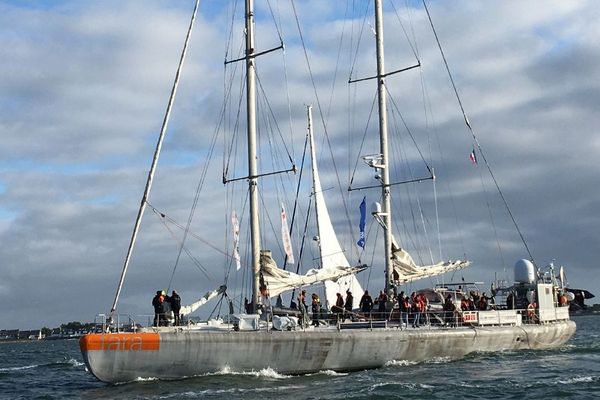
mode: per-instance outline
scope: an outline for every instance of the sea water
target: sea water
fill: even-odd
[[[301,376],[282,375],[271,369],[239,374],[228,369],[215,374],[175,381],[143,380],[126,384],[110,385],[99,382],[86,371],[76,340],[34,341],[6,343],[0,342],[0,399],[280,399],[445,399],[600,399],[600,316],[575,317],[578,332],[568,343],[557,349],[542,351],[509,351],[498,353],[477,353],[458,360],[440,358],[418,363],[411,363],[400,360],[388,363],[384,368],[348,373],[327,371]]]

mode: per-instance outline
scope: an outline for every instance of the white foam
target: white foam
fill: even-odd
[[[39,367],[41,365],[30,365],[26,366],[16,367],[0,368],[0,372],[6,372],[24,370],[31,369]]]
[[[322,375],[331,376],[346,376],[349,374],[347,373],[338,372],[331,370],[321,370],[321,371],[311,374],[307,374],[306,376]]]
[[[385,363],[384,366],[388,367],[393,366],[393,367],[402,366],[407,366],[417,364],[416,362],[405,360],[392,360]]]
[[[160,380],[158,378],[154,377],[144,377],[146,378],[141,377],[137,377],[134,381],[135,382],[147,382]]]
[[[74,367],[78,367],[86,365],[84,363],[72,358],[71,358],[67,360],[67,363]]]
[[[585,383],[593,382],[596,378],[597,377],[589,376],[584,376],[580,377],[574,377],[569,379],[563,380],[558,380],[558,383],[564,384]]]
[[[234,375],[262,377],[266,378],[275,379],[287,379],[292,377],[290,376],[281,374],[271,368],[267,368],[256,371],[249,371],[241,372],[232,370],[229,366],[226,366],[219,371],[215,373],[210,373],[206,374],[207,376],[214,375]]]
[[[436,357],[426,361],[427,364],[444,364],[453,361],[452,358],[448,357]]]

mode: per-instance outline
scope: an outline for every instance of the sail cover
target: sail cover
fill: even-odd
[[[467,267],[471,263],[468,261],[462,261],[462,260],[442,262],[434,265],[424,266],[418,266],[407,251],[399,247],[394,239],[392,241],[392,259],[394,278],[396,280],[401,284],[410,282],[429,277],[435,276]]]
[[[341,266],[329,268],[310,269],[303,275],[297,274],[278,268],[269,250],[262,250],[260,255],[261,277],[261,288],[266,289],[266,295],[270,297],[274,297],[286,291],[296,288],[318,284],[329,281],[335,282],[344,277],[361,271],[367,268],[366,266],[354,267],[347,267]]]

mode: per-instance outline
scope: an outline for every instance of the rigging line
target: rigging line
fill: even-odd
[[[425,246],[420,246],[424,243],[422,241],[419,247],[427,247],[429,252],[432,264],[434,259],[432,252],[428,233],[421,203],[420,196],[417,190],[415,190],[415,196],[421,222],[423,229]],[[394,122],[394,127],[398,127],[396,116],[397,114],[402,121],[413,142],[430,173],[433,175],[422,154],[411,132],[401,114],[396,104],[390,96],[396,112],[391,113]],[[400,145],[399,153],[402,153],[406,162],[406,169],[408,172],[410,178],[414,178],[413,170],[408,160],[408,155],[406,152],[406,146]],[[418,234],[416,226],[416,220],[415,223],[415,233]],[[398,137],[402,138],[402,136],[396,131]],[[419,258],[423,261],[421,256],[419,253]]]
[[[364,11],[363,17],[363,21],[359,32],[357,41],[355,54],[351,64],[350,73],[348,80],[350,81],[352,78],[354,71],[355,66],[358,59],[358,55],[363,34],[366,23],[369,7],[370,9],[370,2],[364,2],[366,3],[366,7]]]
[[[409,5],[410,0],[406,0],[405,5],[406,10],[407,8],[407,13],[410,24],[411,31],[418,60],[419,58],[419,47],[417,39],[417,36],[415,32],[415,24],[411,22],[414,20],[413,14],[413,10]]]
[[[324,118],[323,111],[318,93],[307,50],[298,17],[294,0],[291,1],[291,2],[299,35],[301,42],[311,81],[316,100],[320,118],[323,126],[325,136],[327,139],[330,155],[337,182],[338,188],[341,196],[347,223],[349,228],[349,232],[353,231],[351,220],[347,203],[342,187],[340,177],[333,153],[333,148]]]
[[[187,51],[194,23],[199,6],[200,0],[196,0],[192,15],[179,62],[164,118],[152,161],[138,213],[120,278],[118,286],[110,313],[111,318],[115,312],[123,285],[124,281],[138,233],[152,186],[154,172],[155,172],[167,127],[174,101],[183,65]]]
[[[267,108],[272,119],[272,123],[273,123],[280,138],[289,160],[292,165],[294,165],[293,159],[283,137],[273,110],[270,103],[267,98],[266,93],[259,75],[257,70],[256,76],[257,76],[258,85],[263,96],[263,101]]]
[[[287,61],[285,47],[284,47],[282,51],[282,57],[284,73],[284,77],[286,97],[288,108],[288,118],[290,139],[292,154],[295,154],[293,135],[294,130],[293,127],[293,123],[291,106],[291,102],[289,85],[289,81],[287,65]],[[278,12],[278,14],[281,19],[281,13]],[[280,40],[283,44],[283,38],[282,40],[280,36]],[[283,34],[283,28],[282,30],[282,36]]]
[[[277,232],[273,223],[270,213],[266,212],[264,212],[263,214],[262,212],[263,218],[264,219],[265,217],[267,221],[270,228],[271,228],[271,232]],[[260,202],[264,210],[269,210],[266,206],[265,200],[263,196],[261,194],[260,198]],[[278,250],[282,253],[284,253],[283,249],[279,240],[275,240],[275,244],[276,244]]]
[[[227,285],[231,272],[233,264],[235,260],[233,256],[229,258],[229,262],[227,267],[225,270],[225,284]],[[241,213],[238,217],[239,226],[243,226],[243,217],[245,214],[246,208],[248,204],[248,196],[246,196],[243,203]],[[232,216],[226,213],[225,219],[226,227],[230,227],[231,225],[230,221]],[[228,248],[229,239],[232,232],[229,231],[229,229],[226,229],[226,248]],[[230,200],[227,201],[230,210],[233,208]],[[240,266],[243,267],[243,264],[247,264],[246,262],[242,263],[241,261],[241,254],[240,257]],[[240,240],[238,236],[238,255],[239,253],[239,248]],[[245,272],[241,273],[243,274],[242,281]],[[232,251],[233,254],[233,248]]]
[[[503,253],[496,226],[491,205],[489,201],[489,195],[484,182],[483,174],[478,167],[480,178],[481,184],[484,191],[484,195],[489,215],[493,230],[499,254],[503,268],[506,269],[506,263],[504,258]]]
[[[440,158],[440,164],[442,169],[448,165],[441,144],[438,132],[436,128],[437,124],[433,116],[432,108],[428,90],[425,81],[422,68],[421,71],[421,84],[426,104],[430,111],[432,118],[432,122],[435,141]],[[458,217],[458,213],[454,193],[448,180],[442,180],[442,182],[445,187],[450,199],[450,203],[452,210],[452,214],[454,218],[454,222],[458,228],[458,232],[461,249],[466,259],[466,250],[465,246],[463,225],[461,221]],[[441,248],[439,253],[442,253]],[[442,258],[443,260],[443,253]]]
[[[302,158],[297,186],[295,198],[294,205],[292,213],[290,228],[290,236],[292,236],[293,231],[295,223],[295,219],[298,206],[299,193],[303,174],[305,160],[306,156],[306,152],[308,144],[308,134],[305,139],[303,154]],[[288,257],[287,253],[283,252],[285,253],[283,268],[285,270],[287,265]]]
[[[306,234],[307,234],[309,218],[310,218],[310,212],[312,205],[312,195],[309,200],[307,211],[301,243],[298,260],[296,268],[296,274],[299,274],[300,268],[301,268],[303,252],[305,247]],[[295,287],[292,292],[291,297],[290,308],[295,296]]]
[[[427,162],[418,145],[411,130],[408,126],[400,111],[398,106],[390,92],[388,90],[387,85],[384,85],[385,90],[388,95],[388,97],[391,101],[393,106],[397,113],[411,139],[415,147],[427,169],[433,176],[431,168]]]
[[[349,3],[346,1],[346,8],[344,14],[342,29],[338,46],[338,50],[337,52],[335,68],[333,76],[328,105],[327,104],[327,109],[326,116],[328,121],[330,115],[336,81],[339,70],[340,61],[342,53],[343,43],[345,35],[346,25],[348,14]]]
[[[397,19],[400,25],[408,43],[413,53],[413,54],[418,61],[420,61],[416,49],[413,45],[409,36],[402,22],[397,9],[396,8],[393,1],[389,1],[393,9]]]
[[[239,128],[243,97],[241,94],[245,88],[245,79],[242,79],[238,98],[237,111],[235,119],[235,123],[233,128],[233,132],[230,143],[229,148],[229,153],[224,168],[224,182],[227,175],[228,177],[229,166],[232,158],[232,154],[235,142]],[[236,158],[234,157],[234,163]]]
[[[396,225],[396,230],[400,236],[402,232],[409,239],[405,241],[408,242],[412,245],[415,250],[418,250],[420,246],[417,244],[416,238],[417,234],[414,235],[410,233],[412,231],[409,227],[406,222],[406,218],[396,218],[394,222]],[[415,219],[411,204],[411,196],[407,186],[403,189],[406,191],[407,206],[411,213],[411,220],[414,222]],[[398,206],[395,206],[395,214],[399,216],[405,215],[401,211],[399,204]],[[399,229],[398,221],[401,221],[403,230]],[[398,240],[398,243],[405,242],[404,240]]]
[[[437,236],[438,244],[439,256],[439,260],[442,261],[443,259],[441,243],[441,236],[439,218],[438,198],[437,194],[436,181],[434,178],[432,183],[433,187],[434,203],[436,220],[437,230]]]
[[[267,0],[267,3],[271,17],[272,17],[275,28],[277,32],[280,43],[283,43],[282,34],[281,32],[273,11],[273,9],[269,0]]]
[[[373,100],[371,108],[368,116],[363,135],[357,154],[356,160],[349,184],[351,187],[356,173],[359,161],[365,142],[370,122],[375,106],[377,103],[377,91],[375,91],[375,95],[373,96]]]
[[[227,137],[226,132],[224,135],[223,162],[223,175],[227,176],[231,159],[231,155],[234,142],[236,136],[235,132],[237,132],[239,127],[239,117],[241,112],[240,110],[242,106],[241,96],[238,96],[238,105],[236,119],[232,130],[233,132],[231,136],[231,142],[229,146],[226,145]],[[227,111],[229,108],[232,100],[232,96],[235,73],[238,68],[237,63],[233,68],[228,79],[227,74],[227,65],[224,63],[224,97],[222,113],[223,124],[229,126],[226,122]],[[240,89],[241,93],[245,87],[245,81],[242,81]],[[227,84],[229,81],[229,87]],[[225,157],[226,153],[228,157]]]
[[[375,238],[374,241],[377,242],[378,240],[380,229],[380,225],[376,224],[375,234]],[[371,261],[370,265],[374,265],[374,259],[376,250],[376,246],[373,246],[371,254]],[[369,272],[367,276],[367,287],[369,286],[371,277],[371,273],[373,269],[374,268],[369,268]],[[369,233],[374,223],[374,219],[372,219],[371,222],[369,229]]]
[[[181,253],[184,247],[195,213],[199,200],[200,194],[203,188],[206,178],[209,166],[215,149],[219,131],[215,130],[210,143],[205,162],[202,168],[195,195],[183,236],[170,279],[169,282],[168,289],[169,291],[180,259]]]
[[[195,238],[210,247],[214,250],[221,254],[231,258],[232,256],[223,251],[218,247],[212,244],[198,235],[191,231],[190,231],[189,235]],[[183,231],[185,227],[166,214],[155,208],[152,204],[148,203],[148,205],[153,211],[157,213],[178,228]]]
[[[233,28],[235,20],[236,11],[238,2],[237,1],[230,3],[232,4],[231,9],[231,18],[229,26],[229,33],[225,49],[226,49],[225,54],[225,58],[223,59],[227,60],[228,58],[228,53],[230,46],[232,42],[233,34]]]
[[[158,216],[160,221],[171,235],[174,240],[179,243],[186,253],[190,258],[195,265],[199,268],[199,270],[205,274],[205,276],[211,280],[213,279],[208,273],[207,269],[200,263],[198,259],[194,257],[188,249],[183,247],[183,244],[176,236],[166,223],[165,219],[166,215],[162,213],[158,212],[158,210],[151,206],[153,212]],[[172,282],[169,282],[169,287],[166,291],[170,290],[170,286]]]
[[[437,138],[436,124],[431,107],[429,96],[425,82],[425,78],[423,68],[419,69],[420,83],[423,102],[423,110],[425,119],[427,135],[429,155],[429,161],[432,166],[432,176],[433,174],[432,184],[434,199],[436,222],[437,237],[439,256],[440,261],[444,260],[441,241],[441,227],[439,215],[439,210],[437,190],[437,183],[435,178],[435,174],[433,166],[433,152],[432,135]],[[460,231],[460,225],[456,224],[459,228],[459,234],[462,235]],[[450,196],[452,196],[450,189],[449,191]],[[461,245],[462,243],[462,236],[461,237]]]
[[[491,167],[486,157],[482,147],[477,138],[469,122],[457,89],[448,64],[432,20],[431,16],[427,7],[425,0],[422,0],[439,49],[456,97],[464,118],[465,123],[479,151],[491,177],[511,219],[530,258],[534,265],[536,265],[536,263],[524,237],[509,206],[508,202],[503,193],[491,169]]]
[[[276,129],[280,134],[280,138],[283,140],[281,133],[277,125],[275,117],[268,103],[266,96],[260,97],[261,105],[261,111],[264,108],[269,109],[272,119],[269,119],[265,113],[261,113],[261,121],[264,125],[266,130],[269,132],[273,132],[273,125],[278,129]],[[278,161],[283,164],[284,161],[275,156],[280,154],[280,152],[276,151],[272,135],[267,135],[267,141],[270,149],[272,150],[270,152],[274,167]],[[285,198],[287,193],[282,176],[279,176],[274,179],[279,182],[279,186],[277,183],[274,184],[277,192],[277,199]],[[283,197],[280,193],[280,186],[281,184],[281,189],[284,193]],[[288,159],[291,160],[291,157],[288,151]],[[266,209],[263,198],[263,207]],[[277,203],[282,203],[279,199]],[[265,94],[263,89],[261,93]],[[269,215],[269,221],[271,221]],[[273,227],[272,222],[271,225]]]

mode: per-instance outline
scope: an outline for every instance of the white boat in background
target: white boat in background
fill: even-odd
[[[353,274],[362,268],[351,267],[338,241],[328,213],[317,169],[312,126],[309,122],[313,177],[313,190],[317,211],[321,268],[302,275],[279,269],[269,252],[260,248],[259,202],[257,181],[261,176],[256,165],[256,99],[255,64],[258,57],[266,52],[258,52],[254,39],[254,0],[246,0],[245,19],[246,51],[242,60],[246,67],[246,80],[248,156],[248,191],[252,249],[252,297],[248,314],[231,314],[228,321],[217,321],[181,326],[161,326],[122,331],[115,318],[118,300],[139,226],[147,201],[170,109],[163,126],[113,306],[102,333],[85,334],[79,342],[86,368],[101,381],[112,383],[127,382],[142,378],[177,379],[222,371],[254,371],[270,368],[283,374],[301,374],[325,370],[350,371],[381,367],[394,360],[421,361],[439,357],[458,358],[470,353],[555,348],[567,342],[575,332],[575,324],[570,320],[568,308],[558,302],[565,286],[552,273],[550,278],[537,275],[533,265],[523,261],[517,265],[516,275],[525,272],[526,278],[518,281],[513,289],[518,298],[528,300],[528,307],[519,309],[500,307],[483,310],[454,310],[447,314],[434,314],[427,326],[412,328],[403,324],[403,317],[392,297],[397,285],[463,268],[469,264],[465,261],[450,261],[428,266],[418,266],[407,251],[396,244],[391,232],[391,215],[388,167],[390,160],[387,147],[385,88],[386,75],[383,63],[383,16],[381,0],[374,0],[377,52],[381,153],[366,161],[381,173],[382,206],[373,213],[384,229],[386,261],[385,289],[391,297],[384,316],[357,315],[352,320],[337,317],[333,320],[323,320],[316,326],[301,326],[295,321],[280,330],[274,329],[267,307],[258,313],[262,293],[273,297],[282,292],[312,284],[325,284],[328,302],[331,306],[336,293],[362,290]],[[197,1],[183,54],[186,50],[198,3]],[[217,292],[209,292],[196,305],[205,302]]]

